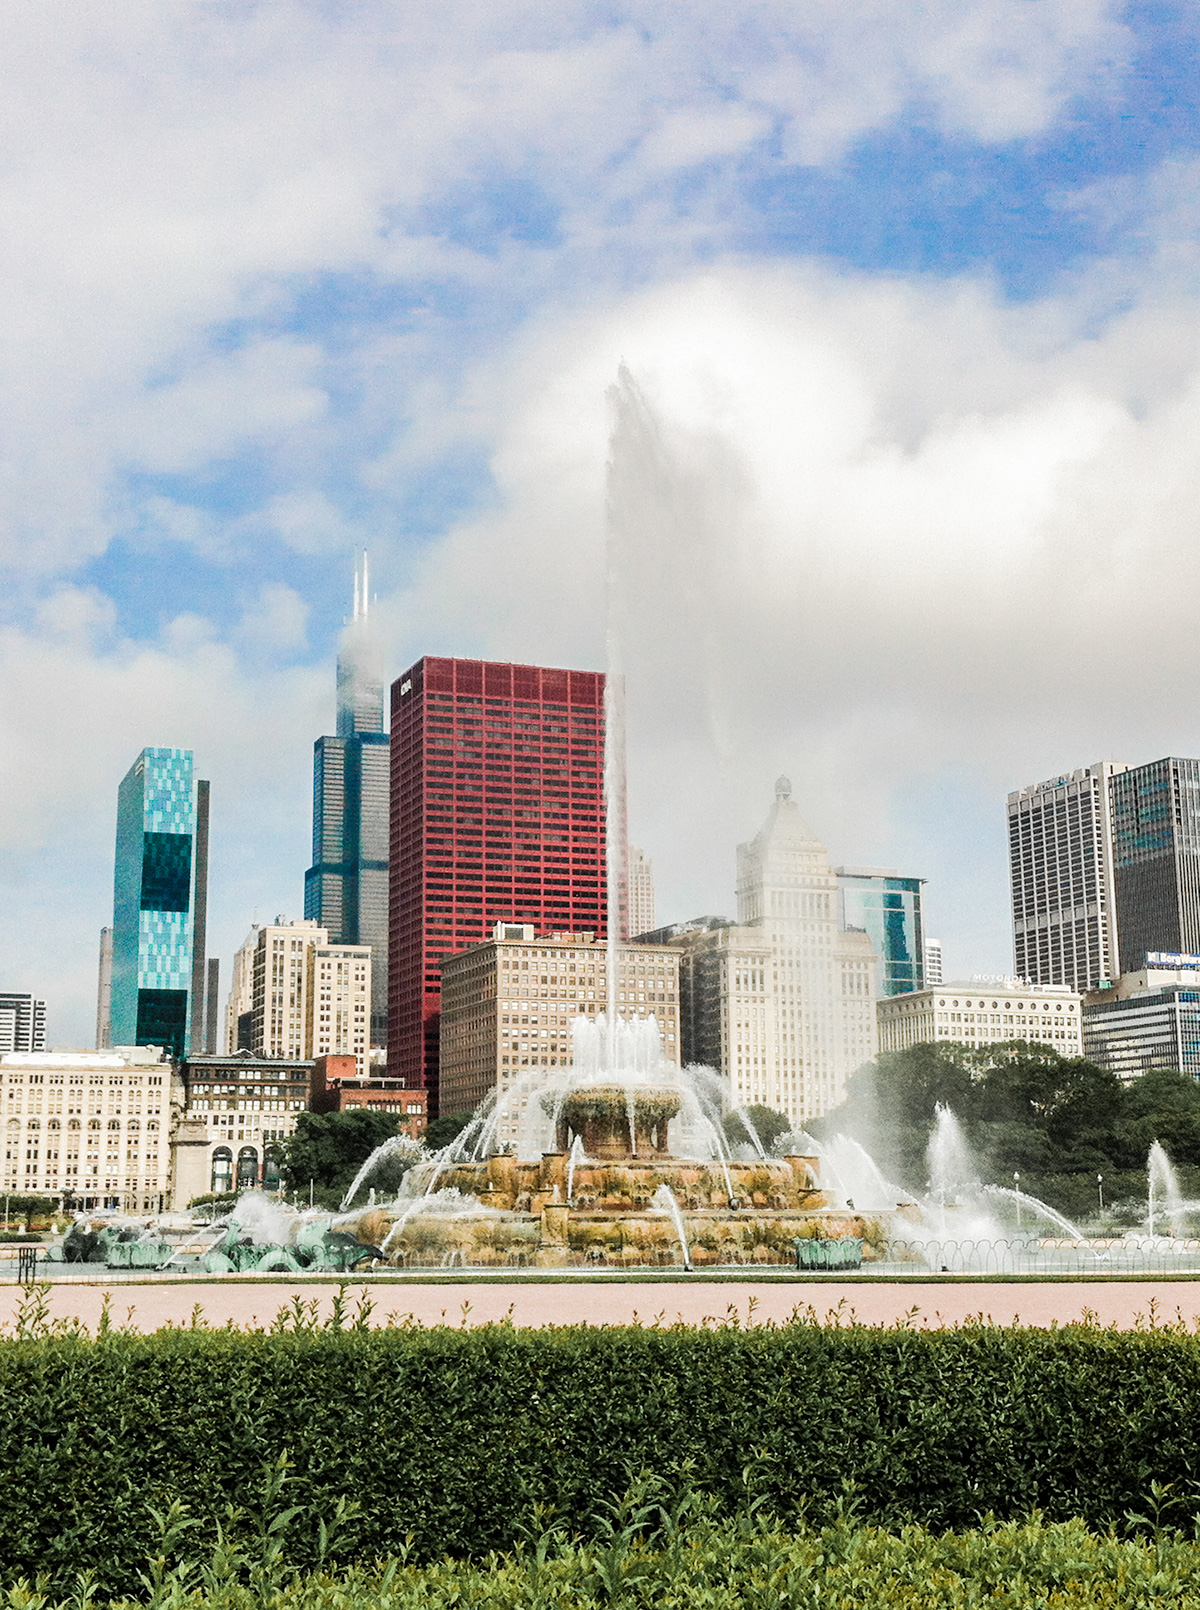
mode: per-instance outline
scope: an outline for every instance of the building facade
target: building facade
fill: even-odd
[[[1084,992],[1116,977],[1120,967],[1113,834],[1110,789],[1113,781],[1129,768],[1109,762],[1100,762],[1016,791],[1008,795],[1008,821],[1015,974],[1036,983],[1065,985]]]
[[[355,576],[354,613],[346,631],[338,661],[336,735],[319,738],[314,745],[313,819],[313,864],[305,876],[305,916],[326,930],[332,944],[371,946],[373,964],[371,1043],[383,1046],[387,1033],[388,869],[390,742],[385,723],[382,660],[369,611],[369,578],[365,553]]]
[[[627,867],[628,889],[628,917],[627,930],[629,935],[636,938],[653,930],[655,926],[655,890],[652,860],[639,849],[630,846]]]
[[[605,1012],[608,989],[606,946],[589,933],[557,933],[538,939],[533,924],[496,923],[492,938],[442,963],[441,1111],[470,1112],[495,1088],[503,1088],[529,1068],[569,1065],[572,1055],[572,1025],[579,1016],[593,1019]],[[621,1018],[657,1018],[667,1061],[680,1063],[678,953],[655,944],[621,944],[617,954],[616,1008]]]
[[[0,1053],[19,1051],[42,1051],[45,1046],[45,1002],[28,993],[16,992],[0,992]]]
[[[1200,954],[1148,952],[1144,967],[1120,976],[1111,987],[1091,993],[1083,1004],[1083,1042],[1086,1056],[1127,1082],[1152,1069],[1174,1069],[1200,1079]]]
[[[919,1044],[958,1043],[978,1050],[999,1042],[1021,1040],[1049,1047],[1070,1058],[1084,1055],[1082,1031],[1082,996],[1066,986],[1032,986],[1019,979],[987,982],[950,983],[879,1001],[877,1008],[880,1051],[900,1051]]]
[[[1200,760],[1169,757],[1125,770],[1111,780],[1111,798],[1121,974],[1145,968],[1148,952],[1200,953]]]
[[[412,1088],[425,1088],[435,1117],[438,1088],[442,961],[488,939],[497,920],[532,924],[538,934],[586,930],[603,939],[607,912],[604,793],[604,676],[596,673],[426,656],[392,684],[392,703],[388,1066]]]
[[[370,946],[332,945],[325,930],[309,919],[288,922],[279,916],[274,923],[255,927],[235,959],[234,981],[227,1007],[227,1056],[229,1028],[236,1026],[237,1048],[262,1058],[307,1061],[331,1053],[352,1055],[364,1077],[369,1068],[372,954]]]
[[[204,989],[205,925],[209,794],[207,782],[194,780],[192,754],[184,750],[147,748],[141,754],[119,786],[108,1025],[101,1024],[101,1038],[115,1045],[159,1045],[173,1058],[185,1055],[193,1040],[203,1044],[205,1017]]]
[[[17,1052],[0,1055],[0,1091],[5,1123],[4,1192],[61,1197],[67,1207],[86,1209],[109,1207],[133,1213],[159,1212],[169,1201],[170,1136],[183,1104],[183,1086],[158,1047],[120,1047],[98,1052]]]
[[[317,1114],[360,1109],[397,1115],[400,1132],[419,1140],[424,1133],[427,1122],[425,1091],[407,1088],[401,1080],[388,1076],[386,1067],[373,1068],[367,1076],[360,1076],[353,1058],[330,1055],[315,1059],[310,1108]]]
[[[278,1189],[281,1145],[294,1131],[298,1115],[308,1107],[313,1070],[313,1060],[265,1057],[244,1050],[232,1055],[194,1055],[180,1065],[184,1104],[186,1163],[181,1166],[176,1145],[174,1206],[183,1207],[196,1196],[245,1189]]]
[[[923,954],[924,986],[941,985],[944,976],[942,940],[932,937],[927,937],[924,944]]]
[[[924,984],[924,942],[921,899],[922,878],[901,876],[895,869],[839,867],[837,873],[839,923],[844,930],[858,929],[868,934],[877,957],[876,994],[881,997],[920,990]]]

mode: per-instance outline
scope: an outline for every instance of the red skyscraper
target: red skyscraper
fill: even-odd
[[[604,800],[604,675],[596,673],[426,656],[392,684],[389,916],[389,1070],[437,1100],[441,959],[487,938],[500,919],[532,923],[539,935],[561,931],[606,933],[606,874]]]

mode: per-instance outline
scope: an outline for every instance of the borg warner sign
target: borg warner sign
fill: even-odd
[[[1163,952],[1147,952],[1146,957],[1146,966],[1154,968],[1165,968],[1173,970],[1192,969],[1200,969],[1200,955],[1193,955]]]

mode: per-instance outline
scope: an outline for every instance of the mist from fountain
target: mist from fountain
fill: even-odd
[[[894,1211],[901,1202],[911,1200],[909,1194],[886,1179],[871,1156],[858,1140],[839,1133],[827,1143],[821,1155],[822,1182],[842,1202],[859,1212]]]
[[[1177,1174],[1161,1144],[1155,1139],[1149,1150],[1147,1161],[1148,1181],[1148,1232],[1152,1239],[1156,1233],[1156,1209],[1160,1210],[1165,1218],[1171,1235],[1176,1236],[1182,1233],[1185,1208]]]

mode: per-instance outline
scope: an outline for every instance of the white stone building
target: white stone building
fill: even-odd
[[[45,1051],[0,1055],[0,1098],[5,1128],[3,1191],[9,1194],[39,1194],[67,1198],[83,1208],[114,1207],[133,1213],[158,1211],[168,1203],[171,1131],[183,1107],[183,1084],[158,1047],[117,1047],[103,1051]]]
[[[1071,1058],[1083,1056],[1081,995],[1065,986],[1033,985],[1011,978],[1003,981],[950,983],[880,1000],[877,1006],[880,1051],[894,1051],[925,1043],[953,1042],[979,1049],[1001,1041],[1023,1040],[1048,1046]]]
[[[235,958],[226,1016],[226,1055],[243,1048],[260,1057],[300,1061],[331,1053],[355,1055],[361,1078],[368,1072],[370,1060],[371,947],[329,944],[328,931],[310,919],[287,922],[278,917],[274,924],[254,927]]]

